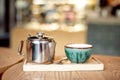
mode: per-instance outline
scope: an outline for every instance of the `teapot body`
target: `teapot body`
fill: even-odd
[[[43,63],[53,63],[54,59],[55,51],[56,42],[51,38],[47,37],[43,37],[43,33],[38,33],[38,35],[36,36],[29,36],[26,41],[26,61],[28,62]]]
[[[32,62],[43,63],[48,62],[50,58],[50,54],[49,43],[48,41],[42,41],[42,42],[37,40],[33,41],[31,41],[27,40],[26,43],[27,44],[26,47],[26,54],[27,62]]]

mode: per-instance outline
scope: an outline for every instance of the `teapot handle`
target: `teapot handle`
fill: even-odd
[[[24,42],[25,41],[21,40],[18,48],[18,54],[21,55],[22,55],[23,46]]]

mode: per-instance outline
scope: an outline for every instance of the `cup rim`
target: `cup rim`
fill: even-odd
[[[89,44],[84,44],[74,43],[70,43],[72,44],[68,44],[63,47],[68,48],[80,49],[84,49],[93,48],[93,45]]]

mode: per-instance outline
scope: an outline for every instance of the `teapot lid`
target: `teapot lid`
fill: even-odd
[[[39,39],[43,38],[43,35],[46,34],[42,32],[38,32],[37,35]]]
[[[39,32],[38,31],[37,36],[31,36],[29,33],[28,38],[28,40],[35,41],[33,40],[42,41],[46,41],[50,42],[54,40],[53,39],[48,37],[44,37],[45,33],[41,32]]]

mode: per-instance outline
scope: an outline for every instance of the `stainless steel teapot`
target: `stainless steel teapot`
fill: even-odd
[[[40,32],[36,34],[38,35],[37,36],[33,36],[29,35],[26,41],[26,61],[28,62],[43,63],[49,63],[47,62],[53,63],[54,59],[55,51],[56,42],[51,38],[50,37],[46,37],[42,36],[45,34],[41,32]],[[18,47],[18,52],[21,56],[22,53],[23,43],[25,41],[21,41],[20,44],[19,49]]]

